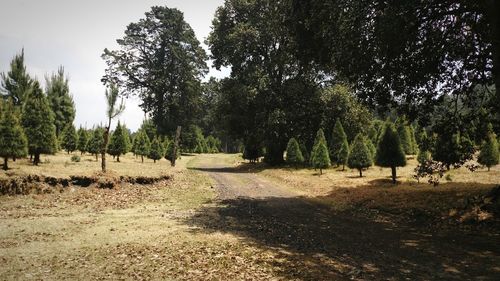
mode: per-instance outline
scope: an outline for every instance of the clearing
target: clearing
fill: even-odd
[[[498,169],[488,176],[477,174],[482,183],[448,182],[437,188],[408,182],[394,187],[375,177],[388,171],[371,168],[364,179],[350,178],[357,173],[330,170],[320,178],[307,169],[270,169],[260,165],[239,164],[240,158],[234,154],[184,156],[175,169],[168,168],[167,162],[138,164],[132,157],[124,157],[123,163],[113,163],[112,168],[117,174],[146,170],[151,177],[164,172],[173,176],[173,180],[149,186],[126,184],[115,189],[69,188],[63,192],[0,197],[0,279],[11,280],[137,279],[212,280],[381,280],[424,280],[435,279],[458,280],[498,280],[500,273],[500,242],[498,217],[481,200],[498,180]],[[39,168],[52,173],[51,165],[58,165],[55,159]],[[98,163],[87,160],[88,170],[98,170]],[[9,172],[23,175],[22,167]],[[455,172],[454,179],[464,177],[463,172]],[[73,169],[82,172],[78,162]]]

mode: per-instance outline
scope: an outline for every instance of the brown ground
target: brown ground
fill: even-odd
[[[498,180],[498,169],[486,176],[479,174],[470,175],[455,171],[454,179],[470,179],[478,175],[486,180],[479,184],[449,182],[437,189],[405,181],[396,187],[387,184],[385,179],[377,180],[385,170],[370,169],[364,179],[350,178],[351,171],[341,172],[330,170],[321,178],[308,169],[265,169],[261,166],[240,165],[236,155],[220,155],[184,156],[176,169],[147,163],[142,166],[129,156],[122,165],[114,162],[113,170],[119,174],[135,167],[137,175],[146,168],[148,175],[171,174],[174,179],[160,185],[149,186],[125,185],[117,189],[72,188],[61,193],[19,196],[0,196],[0,280],[152,280],[449,280],[500,280],[500,231],[497,213],[482,199]],[[98,169],[98,165],[89,161],[84,163],[88,170]],[[46,163],[41,169],[53,171]],[[23,174],[21,166],[15,173]],[[80,164],[72,164],[76,171]]]

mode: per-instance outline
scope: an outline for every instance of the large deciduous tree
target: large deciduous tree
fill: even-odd
[[[139,21],[128,25],[123,38],[116,41],[120,47],[117,51],[105,49],[102,56],[108,66],[103,81],[107,83],[114,82],[128,93],[138,95],[142,102],[140,107],[150,115],[161,134],[173,133],[178,125],[185,126],[191,124],[197,114],[201,90],[200,80],[207,71],[206,55],[189,24],[185,22],[183,13],[176,9],[155,6]]]
[[[56,130],[56,134],[59,138],[63,132],[63,130],[72,124],[74,120],[76,111],[73,99],[69,91],[69,85],[68,79],[64,72],[64,68],[61,66],[56,73],[53,73],[50,77],[46,77],[46,90],[49,103],[51,108],[54,113]]]

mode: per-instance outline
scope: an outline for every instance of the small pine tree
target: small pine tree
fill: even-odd
[[[127,153],[128,143],[127,138],[123,129],[123,126],[122,126],[119,121],[116,127],[111,136],[108,151],[109,154],[116,157],[116,161],[120,163],[120,156],[125,154]]]
[[[69,153],[67,154],[71,153],[77,149],[78,141],[78,136],[75,127],[71,124],[67,126],[63,132],[62,147],[64,149]]]
[[[340,121],[337,119],[332,133],[332,137],[330,143],[330,157],[333,163],[334,163],[338,166],[342,164],[339,158],[339,152],[345,140],[347,143],[347,136]]]
[[[485,142],[482,144],[479,156],[478,157],[478,163],[487,167],[489,172],[491,167],[496,165],[499,164],[499,149],[498,144],[495,133],[489,133],[487,138]]]
[[[169,160],[171,163],[174,159],[174,150],[175,142],[173,141],[169,141],[168,144],[165,155],[165,159]],[[180,154],[180,150],[178,149],[176,149],[176,152],[175,159],[178,159]]]
[[[374,160],[376,155],[376,148],[375,146],[369,138],[366,138],[366,145],[370,153],[371,159]]]
[[[302,154],[298,143],[295,138],[291,138],[288,143],[286,153],[286,160],[288,164],[292,165],[296,165],[300,164],[304,162],[304,159]]]
[[[406,159],[405,154],[400,142],[398,134],[395,129],[393,124],[387,122],[384,128],[383,133],[378,144],[375,163],[379,166],[384,167],[390,167],[392,174],[392,180],[395,185],[396,182],[396,167],[406,166]]]
[[[33,163],[37,166],[40,162],[40,154],[52,154],[56,152],[57,144],[56,131],[54,123],[54,116],[48,104],[47,98],[40,88],[38,81],[34,81],[32,89],[23,107],[22,118],[22,124],[28,140],[28,149],[30,154],[34,156]]]
[[[310,155],[306,146],[303,142],[300,142],[299,146],[305,163],[309,163]]]
[[[164,154],[164,151],[161,142],[157,139],[159,138],[155,137],[152,142],[150,148],[149,154],[148,156],[149,158],[154,160],[154,163],[162,158]]]
[[[0,157],[4,157],[3,169],[6,170],[8,169],[8,158],[17,158],[26,156],[28,152],[27,147],[27,141],[26,137],[17,117],[17,115],[14,109],[14,105],[11,103],[6,103],[6,104],[0,113]]]
[[[92,154],[96,156],[96,161],[98,161],[98,156],[102,149],[104,144],[104,137],[103,139],[104,132],[102,128],[98,127],[92,131],[92,135],[87,144],[87,151]]]
[[[151,147],[150,142],[148,135],[144,132],[141,131],[137,136],[136,135],[137,141],[136,154],[141,156],[141,161],[143,164],[144,160],[144,156],[148,156],[149,155],[150,147]]]
[[[316,136],[311,153],[310,162],[311,160],[311,164],[313,167],[315,162],[314,158],[316,154],[317,156],[316,150],[320,143],[323,143],[328,147],[324,133],[322,129],[319,129],[317,132]]]
[[[397,130],[402,148],[406,155],[408,155],[412,154],[413,150],[413,146],[411,140],[411,136],[409,128],[404,122],[402,122],[398,124]]]
[[[80,151],[82,155],[86,152],[87,152],[88,135],[88,131],[81,127],[80,127],[78,131],[78,137],[77,150],[79,150]]]
[[[411,153],[412,155],[417,154],[419,149],[418,144],[416,139],[415,130],[413,126],[411,125],[410,124],[409,129],[411,145]]]
[[[417,159],[418,163],[423,164],[430,160],[431,160],[431,156],[429,151],[425,150],[419,150],[417,157]]]
[[[343,142],[341,147],[337,155],[338,158],[337,159],[339,165],[342,165],[342,171],[346,170],[345,169],[345,166],[347,163],[349,155],[350,150],[349,145],[347,141],[347,139],[346,138]]]
[[[321,141],[317,144],[315,151],[314,149],[314,154],[312,157],[314,160],[313,164],[314,168],[319,169],[320,171],[320,176],[322,173],[322,169],[326,169],[326,168],[330,167],[331,163],[330,161],[328,149],[326,143],[327,142]]]
[[[355,138],[351,146],[351,151],[349,155],[347,164],[349,168],[354,169],[358,169],[361,178],[362,176],[362,171],[368,167],[372,166],[372,154],[366,144],[365,138],[359,133]]]

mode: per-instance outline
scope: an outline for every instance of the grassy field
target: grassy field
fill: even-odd
[[[421,233],[401,241],[407,226],[413,233],[418,229],[442,229],[442,222],[453,220],[453,237],[463,239],[461,222],[468,215],[475,221],[467,224],[485,248],[499,244],[498,237],[489,235],[498,227],[498,220],[484,209],[467,210],[467,199],[482,196],[499,182],[500,171],[497,166],[489,172],[482,170],[472,173],[464,169],[450,171],[452,181],[445,181],[438,187],[416,183],[411,177],[414,161],[407,167],[398,169],[400,184],[395,186],[389,183],[389,170],[374,167],[365,172],[366,177],[358,178],[357,171],[330,169],[320,176],[312,169],[270,168],[262,164],[244,164],[239,155],[221,155],[211,156],[184,156],[173,169],[165,159],[157,163],[147,159],[142,163],[131,155],[123,156],[121,164],[109,159],[110,173],[117,175],[142,176],[172,175],[174,179],[154,185],[138,185],[124,184],[114,189],[69,187],[63,192],[17,196],[0,196],[0,280],[64,280],[87,279],[150,280],[279,280],[364,279],[417,276],[427,278],[440,269],[442,278],[473,276],[478,268],[487,268],[489,276],[500,269],[493,264],[498,260],[493,252],[470,249],[479,255],[471,258],[463,251],[434,245]],[[221,172],[242,174],[234,184],[245,186],[247,180],[263,178],[255,183],[265,185],[266,180],[289,191],[295,198],[218,201],[214,181],[206,174],[191,168],[206,163],[206,158],[230,168]],[[12,169],[0,176],[37,174],[60,177],[96,174],[101,165],[91,156],[85,156],[80,163],[72,163],[68,154],[42,157],[45,162],[38,167],[31,166],[22,158],[11,165]],[[451,251],[442,264],[436,264],[431,253],[413,255],[424,250]],[[466,274],[449,263],[454,260],[463,260],[472,271]],[[420,261],[426,266],[395,264],[402,257],[409,258],[411,262]],[[358,239],[368,239],[367,243],[373,243],[368,254],[360,254],[365,245]],[[400,247],[389,246],[381,257],[377,249],[392,244],[405,243]],[[399,226],[396,233],[387,232],[390,224]],[[487,228],[475,228],[481,221],[488,222]],[[445,265],[461,273],[446,273]],[[374,232],[369,238],[363,236],[365,231]]]

